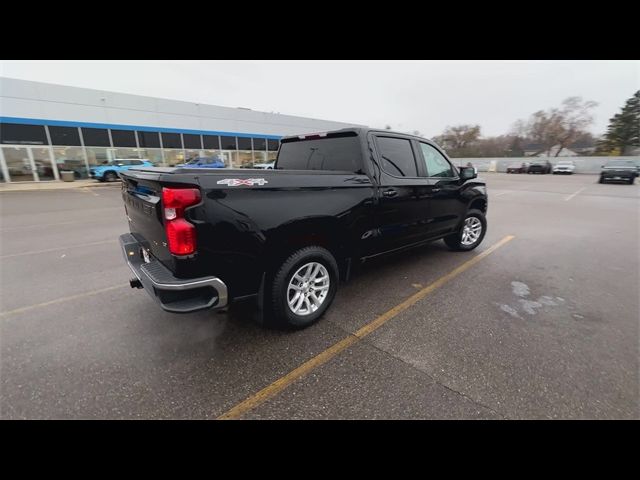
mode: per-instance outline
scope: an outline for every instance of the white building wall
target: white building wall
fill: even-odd
[[[151,127],[271,135],[277,136],[331,130],[360,125],[240,109],[104,91],[43,83],[0,77],[0,117],[8,117]]]

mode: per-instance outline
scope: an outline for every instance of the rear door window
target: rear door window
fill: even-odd
[[[381,136],[377,136],[376,141],[381,160],[382,168],[386,173],[396,177],[418,177],[418,172],[414,154],[410,139]]]

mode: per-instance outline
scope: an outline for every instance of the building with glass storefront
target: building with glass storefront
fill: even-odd
[[[232,108],[65,86],[0,77],[0,182],[59,181],[61,171],[73,171],[76,178],[87,178],[90,167],[117,159],[147,159],[159,166],[175,166],[196,157],[218,157],[230,168],[251,168],[256,165],[274,161],[281,136],[331,130],[359,125],[255,111],[245,108]]]

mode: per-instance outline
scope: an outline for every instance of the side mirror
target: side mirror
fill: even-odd
[[[467,180],[472,179],[477,177],[474,167],[460,167],[460,178],[464,180]]]

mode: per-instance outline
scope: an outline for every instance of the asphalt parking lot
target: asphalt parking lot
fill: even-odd
[[[110,419],[217,418],[360,329],[511,234],[515,236],[390,319],[367,336],[355,342],[241,415],[247,419],[581,419],[639,419],[639,185],[598,184],[596,175],[553,176],[480,173],[489,185],[488,233],[478,250],[467,253],[449,252],[442,242],[368,263],[350,283],[342,286],[331,309],[317,325],[295,333],[265,330],[253,322],[251,302],[234,305],[227,313],[202,312],[185,316],[162,312],[144,292],[129,288],[130,273],[121,256],[116,237],[128,230],[118,187],[1,193],[0,418]]]

